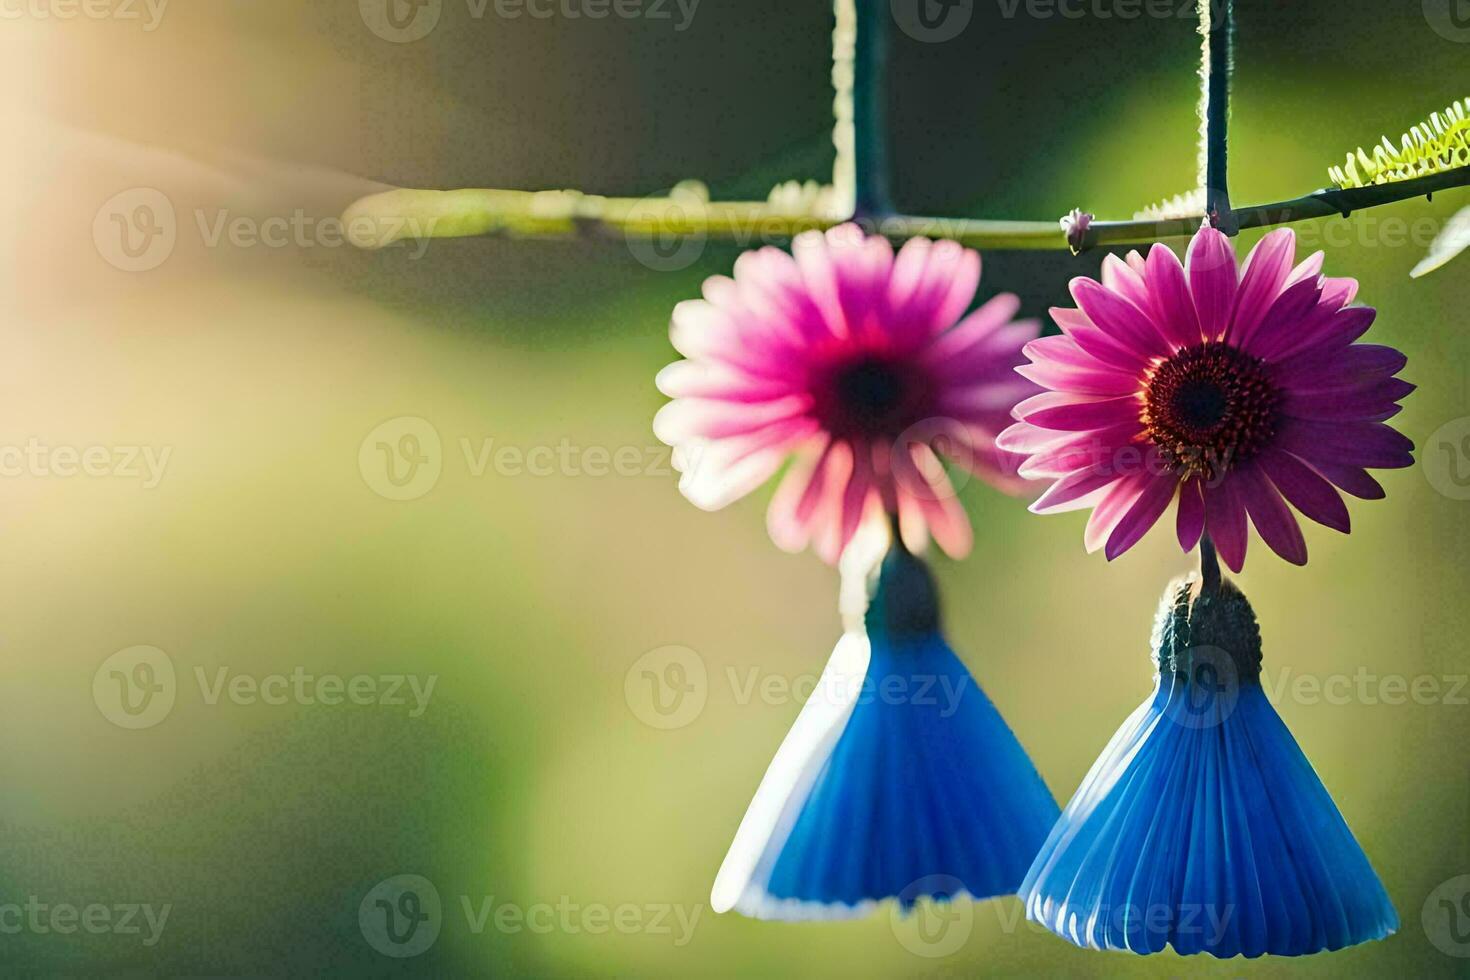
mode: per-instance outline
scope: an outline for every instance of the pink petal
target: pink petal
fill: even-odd
[[[1249,350],[1250,340],[1281,291],[1293,267],[1295,248],[1295,234],[1290,228],[1278,228],[1262,237],[1248,255],[1242,269],[1228,339],[1234,346]]]
[[[935,541],[946,554],[957,559],[965,557],[973,545],[973,533],[967,516],[938,458],[927,445],[915,444],[906,452],[896,453],[894,457],[894,474],[899,486],[900,499],[906,496],[916,502]]]
[[[1089,468],[1076,471],[1058,480],[1030,505],[1029,510],[1036,514],[1056,513],[1080,508],[1078,502],[1095,491],[1121,481],[1117,472],[1104,472]]]
[[[1155,244],[1150,251],[1146,263],[1146,279],[1155,319],[1173,346],[1181,348],[1200,343],[1203,338],[1182,265],[1173,251],[1163,244]]]
[[[725,362],[707,359],[703,360],[682,360],[669,364],[658,373],[655,383],[659,391],[672,398],[688,397],[721,400],[744,404],[774,400],[792,394],[794,390],[793,382],[786,379],[773,380],[754,377]]]
[[[1106,542],[1105,555],[1109,562],[1127,551],[1157,522],[1174,498],[1177,479],[1171,475],[1158,475],[1150,478],[1140,496],[1114,528]]]
[[[1139,420],[1141,403],[1136,395],[1116,397],[1088,396],[1057,392],[1045,392],[1019,403],[1012,414],[1036,426],[1055,430],[1076,431],[1109,427]]]
[[[1086,277],[1076,277],[1069,283],[1072,296],[1089,320],[1112,340],[1142,359],[1167,355],[1170,351],[1170,347],[1146,313],[1117,293]]]
[[[1070,338],[1092,356],[1110,365],[1137,372],[1146,368],[1149,362],[1145,355],[1127,348],[1120,342],[1111,337],[1091,321],[1083,311],[1076,309],[1052,307],[1050,314],[1066,336]]]
[[[1202,536],[1205,523],[1205,507],[1202,488],[1198,478],[1191,478],[1180,483],[1179,505],[1177,511],[1176,532],[1182,550],[1187,553],[1194,549]]]
[[[655,415],[653,429],[656,436],[666,444],[673,445],[692,439],[719,439],[748,434],[776,423],[803,416],[810,409],[810,397],[803,394],[750,405],[738,405],[725,401],[695,398],[680,398],[666,404]]]
[[[1126,262],[1113,253],[1104,257],[1101,267],[1101,281],[1104,287],[1121,296],[1141,310],[1147,310],[1149,306],[1149,294],[1142,275],[1131,264],[1131,260],[1138,257],[1137,252],[1131,252],[1130,262]]]
[[[1266,544],[1282,558],[1296,565],[1304,565],[1307,560],[1307,547],[1299,524],[1276,489],[1254,464],[1247,464],[1233,471],[1230,478],[1237,486],[1251,520]]]
[[[1243,567],[1247,546],[1246,510],[1228,475],[1219,485],[1204,485],[1206,516],[1206,528],[1217,549],[1219,556],[1231,570],[1238,573]]]
[[[1192,239],[1186,261],[1186,272],[1202,333],[1208,341],[1222,338],[1228,328],[1234,304],[1237,287],[1236,257],[1230,241],[1224,234],[1205,224]]]
[[[1119,476],[1129,468],[1118,466],[1119,450],[1134,443],[1141,432],[1140,424],[1132,423],[1110,428],[1069,434],[1068,438],[1038,451],[1027,459],[1019,468],[1019,474],[1027,479],[1058,478],[1084,468],[1106,471],[1110,469]]]
[[[1136,393],[1140,390],[1140,382],[1135,375],[1094,361],[1095,367],[1080,367],[1041,360],[1015,367],[1016,373],[1046,388],[1074,393],[1104,395],[1120,395]]]
[[[1105,544],[1115,529],[1156,478],[1145,473],[1119,480],[1100,500],[1093,509],[1084,532],[1084,544],[1088,553],[1093,553]]]
[[[799,506],[813,490],[814,480],[818,466],[825,460],[828,444],[824,441],[820,448],[799,454],[780,483],[767,510],[767,528],[772,541],[783,551],[795,553],[805,548],[810,540],[811,530],[809,525],[810,507],[806,515],[801,515]]]
[[[1324,261],[1324,252],[1319,250],[1310,255],[1295,267],[1287,279],[1287,286],[1306,279],[1315,279],[1320,275]]]
[[[1350,532],[1350,517],[1342,498],[1329,482],[1296,457],[1282,451],[1268,448],[1257,457],[1256,463],[1290,504],[1310,519],[1344,533]]]

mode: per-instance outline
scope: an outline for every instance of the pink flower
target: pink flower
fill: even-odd
[[[1354,279],[1323,277],[1321,251],[1295,266],[1295,234],[1285,228],[1263,236],[1238,272],[1230,239],[1207,226],[1193,238],[1185,267],[1164,245],[1154,244],[1146,260],[1137,253],[1105,259],[1101,282],[1075,278],[1070,288],[1079,308],[1051,310],[1064,335],[1033,340],[1024,350],[1031,362],[1017,371],[1048,389],[1015,407],[1016,423],[997,439],[999,446],[1031,455],[1019,473],[1055,481],[1030,508],[1039,514],[1092,507],[1084,538],[1089,552],[1102,547],[1110,561],[1135,544],[1177,498],[1177,536],[1184,551],[1193,548],[1206,530],[1230,569],[1241,570],[1247,547],[1247,516],[1267,545],[1290,563],[1305,564],[1308,551],[1292,508],[1327,526],[1347,533],[1350,517],[1338,490],[1369,500],[1385,494],[1366,469],[1411,466],[1412,442],[1385,424],[1414,386],[1394,376],[1407,360],[1391,347],[1355,344],[1376,318],[1373,308],[1348,306],[1358,290]]]
[[[810,544],[825,561],[835,562],[864,519],[897,513],[905,542],[915,550],[931,535],[950,556],[961,557],[972,546],[971,528],[938,455],[1004,488],[1024,486],[1014,473],[1020,458],[993,445],[1017,401],[1039,389],[1015,374],[1022,346],[1040,332],[1036,321],[1011,322],[1020,302],[1012,295],[999,295],[965,317],[980,282],[980,256],[949,241],[911,240],[895,255],[888,241],[848,224],[823,233],[807,232],[794,239],[791,254],[769,247],[741,255],[732,278],[717,276],[705,281],[703,299],[681,303],[674,312],[670,339],[685,359],[659,373],[658,388],[674,399],[659,412],[653,426],[658,437],[673,447],[683,493],[699,507],[714,510],[747,495],[795,456],[768,509],[768,529],[778,546],[796,552]]]

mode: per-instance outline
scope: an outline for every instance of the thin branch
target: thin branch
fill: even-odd
[[[1233,68],[1233,0],[1199,0],[1198,7],[1202,33],[1203,145],[1204,172],[1199,176],[1206,191],[1206,212],[1213,226],[1230,235],[1238,231],[1228,189],[1228,124],[1231,75]]]
[[[783,243],[803,230],[828,228],[843,222],[829,213],[805,212],[756,201],[710,202],[697,192],[677,190],[668,197],[611,198],[566,191],[453,190],[447,191],[398,189],[360,199],[343,214],[350,240],[363,247],[382,247],[401,240],[499,235],[519,237],[558,237],[596,235],[628,239],[681,235],[731,241],[745,247]],[[1231,215],[1240,228],[1266,227],[1331,216],[1431,195],[1438,191],[1470,185],[1470,165],[1410,180],[1350,189],[1325,189],[1288,201],[1235,209]],[[858,220],[866,229],[897,241],[915,237],[951,239],[974,248],[1043,250],[1069,247],[1056,221],[1017,221],[895,215]],[[1168,220],[1092,221],[1078,247],[1148,244],[1166,238],[1191,236],[1199,227],[1202,215]]]
[[[880,218],[893,213],[889,180],[886,77],[889,45],[888,31],[891,14],[888,3],[877,0],[839,0],[840,5],[856,4],[856,45],[853,63],[853,107],[856,195],[854,215],[860,218]]]

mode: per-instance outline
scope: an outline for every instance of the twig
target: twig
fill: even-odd
[[[756,201],[712,202],[690,193],[650,198],[611,198],[566,191],[453,190],[445,191],[399,189],[362,198],[343,215],[352,241],[365,247],[381,247],[403,239],[450,238],[490,235],[522,237],[562,237],[581,234],[628,238],[685,235],[735,242],[743,247],[783,243],[802,230],[829,228],[844,221],[830,214],[798,213]],[[1441,190],[1470,185],[1470,165],[1411,180],[1349,189],[1325,189],[1291,200],[1235,209],[1231,216],[1240,228],[1268,227],[1352,212],[1430,195]],[[1069,247],[1056,221],[1018,221],[894,215],[859,220],[866,229],[897,241],[913,237],[951,239],[974,248],[1042,250]],[[1093,221],[1082,239],[1080,248],[1143,244],[1169,238],[1190,236],[1198,229],[1202,216],[1163,220]]]
[[[1202,60],[1203,170],[1200,183],[1206,190],[1206,213],[1212,225],[1229,235],[1237,234],[1238,226],[1231,205],[1228,187],[1228,124],[1231,75],[1233,67],[1233,0],[1199,0],[1198,7],[1203,43]]]

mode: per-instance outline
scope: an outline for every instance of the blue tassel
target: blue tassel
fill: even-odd
[[[1037,857],[1020,891],[1029,918],[1079,946],[1147,954],[1171,946],[1181,954],[1205,952],[1218,957],[1308,954],[1383,938],[1396,931],[1399,921],[1385,890],[1322,783],[1260,687],[1260,635],[1246,598],[1228,581],[1201,590],[1192,579],[1170,586],[1161,608],[1154,635],[1156,691],[1119,729],[1080,787]]]
[[[1058,813],[1057,805],[1005,721],[940,635],[936,591],[928,571],[919,560],[896,544],[884,561],[862,631],[849,631],[839,642],[819,684],[772,763],[731,846],[712,892],[712,908],[772,919],[825,919],[865,915],[884,899],[895,898],[906,911],[919,899],[983,898],[1014,893]]]

